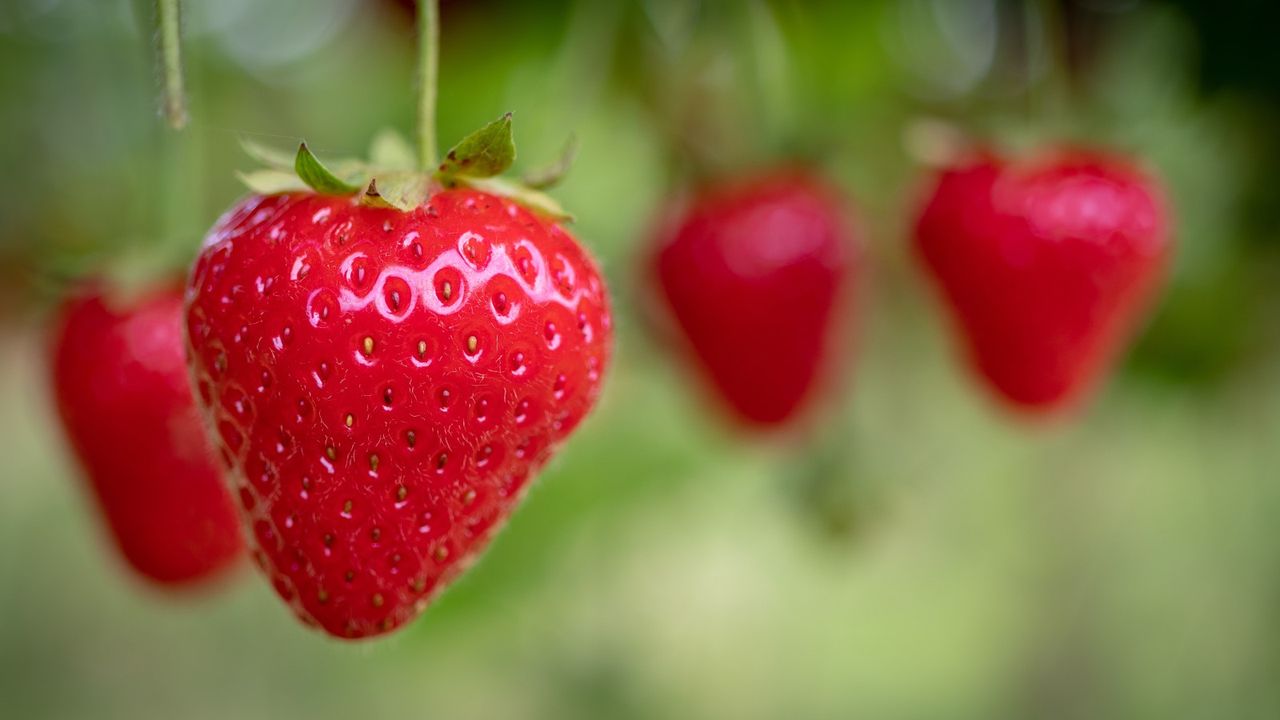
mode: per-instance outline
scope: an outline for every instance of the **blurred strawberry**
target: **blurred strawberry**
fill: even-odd
[[[804,170],[783,170],[705,188],[660,232],[653,265],[658,287],[701,372],[740,421],[759,427],[781,426],[797,416],[820,388],[824,372],[836,360],[836,328],[845,318],[840,303],[855,281],[856,247],[836,193],[821,180]]]
[[[917,250],[944,294],[975,366],[998,394],[1014,406],[1040,413],[1069,406],[1085,395],[1130,340],[1158,288],[1171,251],[1165,201],[1157,183],[1124,158],[1089,151],[1067,151],[1011,162],[988,155],[944,170],[917,223]]]
[[[65,301],[53,349],[53,383],[60,419],[120,552],[141,575],[159,583],[175,585],[195,583],[215,576],[238,559],[244,547],[234,506],[221,481],[192,400],[183,354],[181,296],[176,287],[118,303],[94,289]]]

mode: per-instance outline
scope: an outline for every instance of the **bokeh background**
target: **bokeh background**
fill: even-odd
[[[555,194],[577,215],[576,232],[601,260],[616,301],[619,352],[601,406],[545,474],[488,554],[417,622],[392,638],[353,646],[300,627],[248,566],[212,593],[167,596],[129,576],[106,543],[54,421],[47,384],[46,323],[51,307],[73,277],[102,268],[126,278],[154,277],[189,260],[211,221],[241,193],[232,171],[251,167],[238,138],[289,145],[304,137],[322,154],[359,154],[380,127],[413,130],[412,11],[374,0],[191,0],[184,5],[192,125],[176,136],[157,119],[145,1],[5,0],[0,6],[0,578],[0,716],[12,718],[1256,718],[1280,718],[1280,133],[1280,17],[1273,2],[1257,1],[745,0],[454,0],[444,4],[440,134],[446,144],[505,111],[514,111],[522,167],[550,161],[572,132],[582,147],[574,170]],[[938,135],[958,129],[1018,149],[1058,138],[1092,141],[1146,158],[1167,180],[1177,221],[1178,259],[1160,307],[1123,365],[1087,410],[1055,423],[1027,423],[994,404],[961,365],[938,304],[907,249],[911,211],[928,178],[919,156]],[[866,247],[857,349],[806,435],[779,440],[736,432],[649,326],[641,271],[654,219],[696,166],[724,173],[797,156],[819,163],[857,206]]]

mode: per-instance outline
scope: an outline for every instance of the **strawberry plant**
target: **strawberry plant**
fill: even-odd
[[[304,144],[291,156],[249,144],[246,149],[269,167],[243,176],[255,193],[238,203],[210,230],[186,288],[186,323],[190,365],[198,399],[244,511],[258,564],[298,617],[338,637],[359,638],[390,632],[418,615],[438,591],[470,564],[518,504],[530,482],[595,405],[610,355],[612,322],[605,287],[595,263],[564,227],[567,216],[539,190],[499,177],[515,159],[509,114],[464,139],[437,161],[434,149],[435,5],[427,1],[420,12],[423,36],[420,152],[416,162],[406,144],[388,135],[376,142],[370,161],[321,163]]]

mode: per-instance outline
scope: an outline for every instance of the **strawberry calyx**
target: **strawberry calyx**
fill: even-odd
[[[439,166],[429,171],[416,168],[412,146],[394,131],[384,130],[374,138],[368,160],[342,159],[322,162],[303,140],[294,154],[244,139],[241,143],[245,153],[265,167],[236,174],[249,189],[260,194],[307,191],[328,195],[357,196],[363,205],[409,211],[425,203],[436,193],[446,189],[466,187],[506,197],[554,220],[571,220],[572,216],[564,211],[557,201],[542,191],[560,180],[571,164],[575,146],[570,142],[561,158],[552,165],[532,173],[524,181],[499,177],[514,164],[516,153],[512,131],[512,115],[508,113],[466,136],[448,151]]]

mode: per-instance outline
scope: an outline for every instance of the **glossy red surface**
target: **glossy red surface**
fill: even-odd
[[[53,383],[60,419],[117,546],[132,567],[148,579],[167,584],[186,584],[210,578],[235,561],[243,551],[240,527],[233,504],[221,481],[189,388],[183,350],[181,294],[176,287],[129,303],[126,307],[114,307],[96,293],[81,294],[64,304],[53,350]]]
[[[835,193],[819,180],[800,171],[786,171],[712,187],[696,197],[683,214],[661,231],[655,262],[657,282],[701,372],[737,417],[751,426],[775,426],[793,419],[816,394],[829,364],[835,360],[842,295],[853,288],[856,247]]]
[[[193,378],[253,532],[260,565],[300,618],[340,637],[364,637],[392,630],[422,612],[430,597],[469,563],[515,507],[531,479],[595,404],[610,354],[611,324],[605,288],[593,261],[567,232],[505,199],[473,191],[446,191],[412,212],[362,207],[354,199],[302,194],[247,198],[222,219],[209,234],[188,287],[187,323]]]
[[[1015,406],[1030,410],[1049,410],[1070,406],[1090,389],[1131,338],[1158,286],[1171,249],[1164,199],[1155,183],[1121,158],[1076,152],[1044,156],[1010,164],[991,157],[943,172],[918,222],[917,249],[945,296],[975,366],[1000,396]]]

